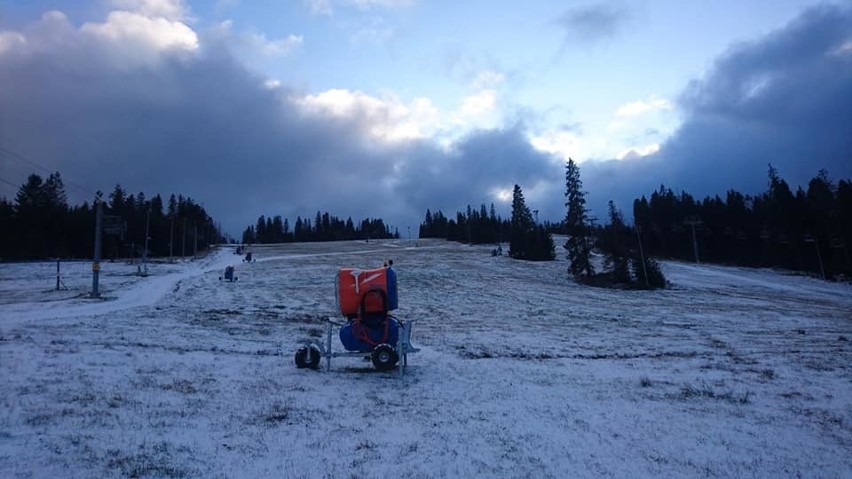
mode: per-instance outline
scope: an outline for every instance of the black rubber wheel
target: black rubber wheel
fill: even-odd
[[[295,356],[295,363],[297,368],[307,368],[316,369],[319,365],[321,357],[320,351],[316,347],[311,347],[310,356],[310,360],[308,357],[308,347],[303,346],[296,351]]]
[[[388,344],[380,344],[373,349],[371,356],[372,362],[376,369],[383,371],[385,371],[393,369],[397,363],[399,359],[398,355],[394,349]]]

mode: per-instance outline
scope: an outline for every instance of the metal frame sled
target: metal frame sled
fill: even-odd
[[[383,268],[368,270],[341,268],[337,275],[336,299],[340,313],[345,320],[328,317],[327,335],[325,345],[319,340],[308,341],[295,352],[295,363],[298,368],[318,368],[322,357],[326,357],[326,370],[331,370],[331,357],[368,357],[379,371],[389,371],[398,367],[400,377],[404,374],[408,354],[420,351],[411,345],[411,333],[415,320],[403,322],[388,312],[398,307],[396,280],[396,273],[387,264]],[[335,326],[339,327],[339,337],[345,352],[335,352],[332,347],[332,337]]]
[[[397,319],[399,326],[399,334],[395,345],[380,343],[368,350],[337,352],[333,351],[332,344],[333,331],[335,326],[344,327],[349,321],[342,321],[329,317],[325,344],[318,340],[312,340],[307,342],[296,351],[295,360],[297,368],[318,368],[322,358],[326,357],[326,371],[331,370],[331,357],[364,357],[368,354],[375,368],[381,371],[389,371],[398,368],[398,375],[402,376],[408,362],[407,358],[408,354],[420,351],[411,345],[411,331],[415,321],[411,320],[404,322]]]
[[[235,274],[235,268],[232,266],[227,266],[224,271],[224,275],[219,277],[220,281],[224,280],[229,282],[233,282],[238,280],[238,278]]]

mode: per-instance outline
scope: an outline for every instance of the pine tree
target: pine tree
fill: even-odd
[[[113,192],[109,196],[109,207],[112,214],[120,216],[124,216],[126,205],[126,193],[124,189],[119,185],[121,184],[116,184]]]
[[[573,276],[578,277],[582,275],[589,277],[594,276],[594,270],[590,260],[590,249],[586,240],[587,228],[586,224],[587,218],[587,211],[585,205],[585,194],[582,190],[582,184],[578,167],[570,157],[566,167],[566,203],[567,213],[565,223],[568,236],[565,247],[568,251],[568,257],[570,264],[570,270]]]
[[[174,194],[171,194],[168,202],[167,213],[168,216],[173,219],[177,215],[178,211],[178,205],[177,200]]]
[[[555,245],[551,234],[545,227],[540,225],[534,230],[532,243],[534,247],[530,260],[539,261],[550,261],[554,260],[556,256],[555,251]]]
[[[666,280],[658,263],[653,258],[645,257],[645,264],[643,268],[641,259],[637,256],[633,256],[630,262],[633,276],[640,285],[646,285],[653,288],[664,288],[666,285]]]
[[[64,187],[64,185],[59,172],[53,172],[44,183],[44,190],[46,200],[50,206],[59,210],[63,210],[67,209],[67,199]]]
[[[43,215],[47,209],[48,203],[45,193],[44,182],[40,175],[30,174],[26,183],[19,188],[15,202],[15,212],[16,226],[18,230],[18,238],[21,242],[20,249],[24,257],[33,258],[47,255],[46,249],[47,241],[44,230],[47,224]]]
[[[255,233],[254,226],[248,226],[244,231],[242,235],[242,243],[247,244],[252,244],[256,242],[256,238]]]
[[[0,261],[7,259],[13,256],[17,253],[13,247],[13,239],[16,233],[14,212],[14,208],[11,202],[7,201],[4,197],[0,197]]]
[[[530,210],[525,204],[524,196],[519,185],[515,184],[513,191],[513,197],[510,236],[510,249],[509,254],[511,258],[522,259],[528,255],[528,232],[533,229],[534,224]]]
[[[626,238],[627,232],[627,228],[623,220],[621,212],[616,208],[614,203],[611,199],[609,202],[609,218],[610,222],[605,228],[600,238],[597,243],[604,255],[604,267],[612,276],[612,280],[618,283],[629,283],[631,278],[628,265],[629,255],[629,251]]]

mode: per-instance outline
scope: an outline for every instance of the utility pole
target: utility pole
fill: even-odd
[[[535,222],[537,226],[539,221],[538,219],[538,216],[539,210],[537,209],[535,210],[533,210],[535,217]]]
[[[589,224],[589,228],[587,230],[589,234],[588,235],[584,234],[583,239],[583,243],[586,251],[591,251],[591,247],[589,246],[588,239],[589,236],[593,237],[593,240],[596,236],[596,223],[599,219],[596,217],[588,217]]]
[[[99,298],[99,273],[101,257],[102,229],[103,203],[99,195],[95,200],[96,204],[95,233],[95,242],[92,269],[93,273],[92,290],[90,296],[92,298]]]
[[[143,276],[147,276],[148,272],[147,269],[147,260],[148,248],[149,234],[150,212],[150,208],[149,208],[146,215],[146,221],[145,238],[143,254]]]
[[[172,214],[171,218],[170,231],[169,253],[169,263],[173,262],[173,244],[174,222],[174,217]]]
[[[684,220],[683,224],[691,226],[693,243],[694,253],[696,263],[700,263],[695,227],[697,225],[704,224],[701,220],[691,216]]]
[[[185,240],[186,236],[186,218],[183,218],[183,222],[182,245],[182,257],[186,256]]]
[[[408,231],[408,245],[411,246],[411,233],[410,231],[411,227],[409,226],[407,227]]]
[[[640,232],[640,227],[636,224],[636,232],[639,245],[640,256],[642,263],[642,265],[645,281],[646,286],[649,286],[649,280],[647,275],[647,271],[645,259],[642,244]]]
[[[824,281],[826,277],[821,257],[821,253],[820,251],[818,238],[810,234],[806,234],[803,239],[806,242],[814,243],[816,248],[820,269],[821,274]]]

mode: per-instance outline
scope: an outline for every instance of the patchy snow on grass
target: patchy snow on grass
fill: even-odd
[[[852,477],[852,287],[765,270],[665,262],[661,265],[672,286],[662,291],[607,290],[579,286],[567,278],[567,261],[531,263],[490,256],[490,247],[474,247],[436,240],[289,244],[252,247],[256,262],[246,264],[227,247],[194,261],[149,264],[148,277],[137,276],[137,265],[104,262],[101,277],[102,300],[89,299],[90,263],[63,263],[62,281],[67,288],[55,292],[55,263],[0,264],[0,477],[557,477]],[[391,257],[399,278],[400,319],[416,321],[412,340],[422,351],[411,355],[405,376],[377,371],[364,358],[334,358],[331,371],[296,369],[292,360],[296,348],[305,341],[324,337],[327,317],[336,315],[334,283],[338,267],[375,267]],[[236,266],[237,282],[219,281],[227,265]]]

